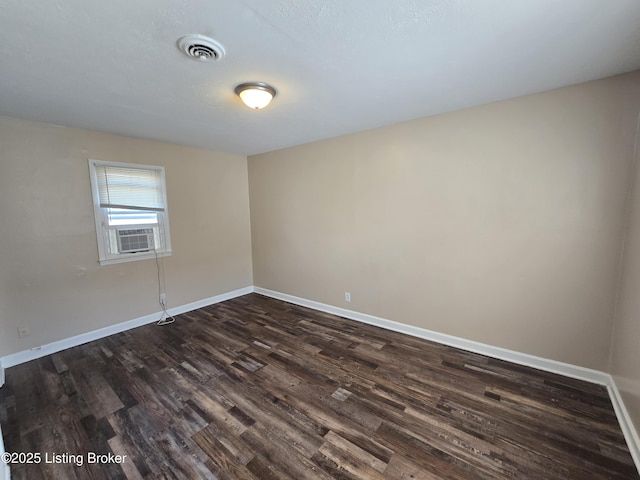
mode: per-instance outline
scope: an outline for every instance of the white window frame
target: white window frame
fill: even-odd
[[[115,162],[89,159],[89,165],[97,240],[100,266],[169,256],[172,254],[169,226],[169,217],[166,191],[165,172],[164,167],[150,165]],[[147,252],[121,253],[112,250],[109,237],[112,231],[116,230],[114,226],[109,226],[107,209],[100,206],[99,190],[96,169],[104,165],[109,166],[156,171],[160,173],[163,205],[164,209],[162,212],[157,212],[158,218],[157,228],[159,233],[156,237],[155,248]],[[137,226],[131,225],[130,228],[141,228],[150,227],[143,225]]]

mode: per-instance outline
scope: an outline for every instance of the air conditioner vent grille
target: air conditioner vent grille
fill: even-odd
[[[117,229],[118,245],[118,249],[119,253],[130,253],[150,251],[154,249],[154,240],[153,229],[149,228],[131,228],[127,229]]]
[[[188,56],[194,59],[202,61],[214,61],[223,60],[225,53],[224,48],[216,41],[206,36],[194,34],[196,35],[188,35],[179,39],[177,43],[178,47]]]

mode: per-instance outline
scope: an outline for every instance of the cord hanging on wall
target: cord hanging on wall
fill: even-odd
[[[174,323],[175,318],[169,314],[167,310],[166,293],[166,284],[164,272],[164,266],[163,261],[159,257],[155,248],[154,251],[157,270],[158,292],[159,303],[162,308],[162,313],[160,318],[157,323],[157,325],[162,326]]]

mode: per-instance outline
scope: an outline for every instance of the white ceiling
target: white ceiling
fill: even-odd
[[[242,154],[253,154],[599,78],[640,68],[640,0],[151,0],[2,0],[0,7],[0,114]],[[222,62],[204,63],[187,58],[176,46],[177,38],[194,33],[211,36],[223,45],[227,54]],[[232,92],[237,83],[253,80],[270,82],[280,93],[266,110],[251,111]]]

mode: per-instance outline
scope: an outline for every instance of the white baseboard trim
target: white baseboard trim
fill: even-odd
[[[0,366],[7,368],[67,349],[76,346],[144,325],[157,322],[163,313],[157,312],[148,315],[71,337],[27,350],[8,355],[0,358]],[[169,315],[177,315],[210,305],[251,293],[255,290],[250,286],[180,306],[168,309]]]
[[[621,428],[625,437],[629,450],[640,474],[640,439],[629,414],[624,404],[623,400],[617,387],[614,378],[610,375],[610,382],[607,386],[612,403]]]
[[[610,376],[603,372],[557,361],[522,353],[469,340],[382,318],[305,299],[258,287],[254,287],[255,293],[260,294],[302,306],[340,316],[375,326],[454,347],[495,358],[582,380],[603,385],[608,385],[610,381]]]
[[[5,380],[5,375],[4,366],[1,358],[0,361],[0,386],[1,388],[4,384]]]
[[[10,480],[10,472],[9,465],[0,460],[0,480]],[[0,459],[5,452],[2,432],[1,425],[0,428]]]
[[[298,305],[325,312],[397,332],[406,334],[491,357],[589,382],[606,386],[622,431],[637,469],[640,473],[640,440],[612,376],[604,372],[518,352],[432,331],[425,329],[345,309],[258,287],[253,287],[256,293]]]

